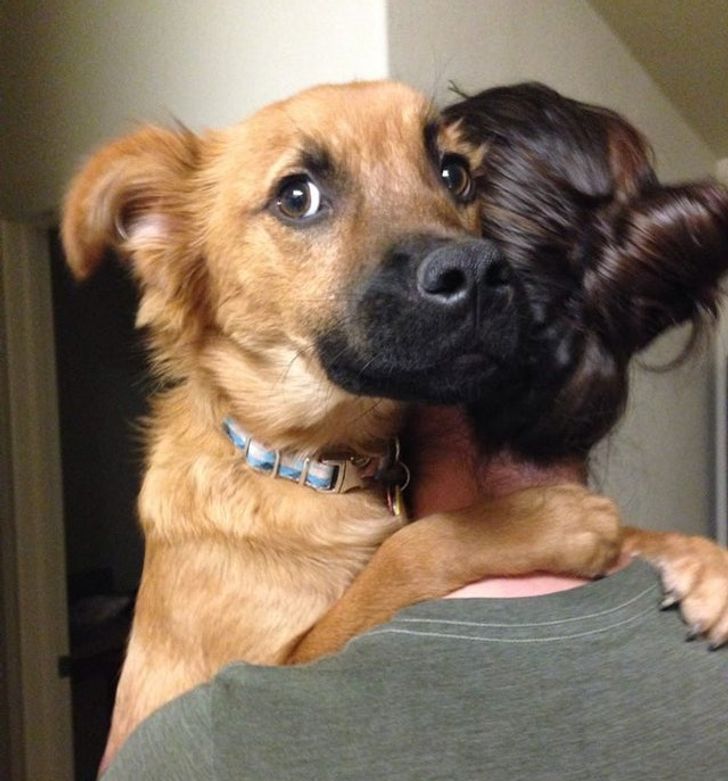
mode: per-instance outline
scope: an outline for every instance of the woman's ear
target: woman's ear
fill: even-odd
[[[623,346],[629,354],[642,349],[669,327],[691,320],[697,325],[718,315],[719,279],[728,269],[728,190],[716,183],[707,182],[671,187],[655,187],[629,201],[603,222],[593,248],[594,256],[584,280],[589,308],[597,319],[600,330],[609,332],[611,343]]]
[[[150,126],[118,140],[95,153],[82,168],[73,181],[64,202],[61,234],[69,266],[78,278],[85,278],[96,269],[108,249],[114,249],[123,255],[133,256],[147,250],[158,251],[174,239],[177,230],[185,224],[185,195],[199,155],[199,139],[189,131],[177,132]]]

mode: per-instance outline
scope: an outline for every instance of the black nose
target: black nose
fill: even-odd
[[[440,246],[428,254],[422,261],[417,271],[417,286],[421,295],[433,303],[449,306],[463,303],[472,297],[479,287],[488,291],[508,288],[513,283],[510,268],[498,247],[493,242],[485,240],[472,240],[474,241],[453,242]]]

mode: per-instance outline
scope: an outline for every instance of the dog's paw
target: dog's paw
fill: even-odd
[[[580,577],[591,578],[603,575],[614,565],[621,551],[621,518],[617,506],[608,497],[593,493],[584,487],[576,485],[563,485],[548,489],[547,501],[553,505],[551,517],[559,522],[554,527],[558,535],[550,538],[555,548],[550,555],[551,560],[547,563],[546,570]]]
[[[687,639],[692,640],[700,636],[707,638],[710,647],[716,649],[728,643],[728,553],[708,540],[700,538],[683,538],[681,552],[665,558],[659,568],[665,594],[662,605],[665,609],[678,603],[683,617],[688,627]]]
[[[728,552],[708,539],[671,533],[665,534],[635,531],[630,530],[625,541],[624,550],[632,554],[642,556],[659,569],[665,596],[660,606],[664,609],[679,606],[683,619],[688,626],[687,639],[706,638],[712,650],[728,644]]]

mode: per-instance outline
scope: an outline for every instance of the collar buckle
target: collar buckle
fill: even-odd
[[[353,456],[346,459],[335,460],[331,459],[323,459],[322,463],[332,467],[336,470],[333,484],[325,491],[332,493],[346,493],[350,491],[367,487],[371,482],[371,477],[366,475],[366,469],[372,463],[372,458]]]

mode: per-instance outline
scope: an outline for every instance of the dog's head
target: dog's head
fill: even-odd
[[[524,345],[523,363],[530,366],[506,397],[485,396],[474,412],[487,448],[509,447],[524,456],[541,460],[584,455],[617,421],[627,396],[627,361],[667,328],[689,320],[696,324],[716,316],[719,278],[728,266],[728,192],[710,181],[670,187],[658,184],[645,140],[629,123],[611,111],[570,100],[539,84],[524,84],[488,90],[451,106],[444,114],[453,134],[473,146],[480,161],[473,169],[481,208],[483,236],[494,239],[528,298],[532,327]]]
[[[373,403],[371,397],[457,401],[474,398],[479,387],[516,360],[524,319],[510,316],[523,298],[495,244],[479,237],[479,209],[467,161],[456,143],[440,126],[426,98],[394,82],[318,87],[265,109],[237,127],[198,136],[184,130],[142,129],[96,153],[76,178],[67,197],[62,232],[69,263],[79,278],[90,274],[110,247],[128,260],[141,289],[139,324],[148,328],[156,361],[168,375],[213,387],[219,402],[260,437],[280,446],[320,445],[381,436],[382,421],[396,406],[390,402]]]

